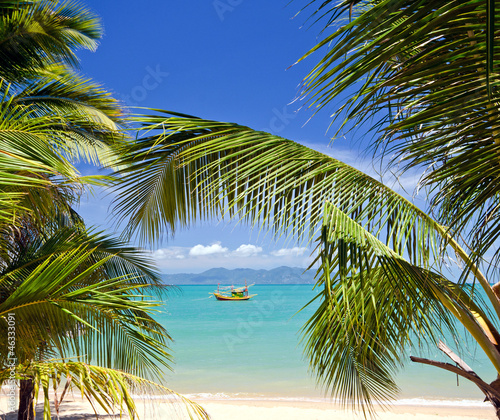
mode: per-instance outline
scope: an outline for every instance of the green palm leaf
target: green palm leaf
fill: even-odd
[[[320,55],[317,63],[305,79],[302,92],[314,110],[333,107],[333,121],[341,123],[339,130],[351,128],[373,117],[374,147],[393,156],[394,161],[403,161],[403,169],[415,167],[428,169],[421,184],[430,186],[433,195],[431,204],[438,214],[441,223],[452,227],[454,231],[470,234],[473,239],[472,247],[479,258],[493,247],[497,259],[499,255],[494,245],[500,233],[498,226],[498,149],[499,141],[498,76],[500,33],[493,23],[500,18],[494,1],[461,1],[451,0],[408,2],[402,0],[323,2],[313,1],[308,5],[313,9],[312,16],[322,23],[325,35],[321,41],[303,57]],[[343,93],[348,93],[347,100],[336,104]]]
[[[2,63],[0,71],[0,77],[19,84],[32,77],[33,73],[48,64],[62,61],[74,67],[78,67],[78,61],[75,55],[75,49],[82,48],[95,50],[102,31],[98,18],[86,8],[74,2],[65,2],[37,0],[28,2],[1,1],[0,6],[2,12],[0,19],[0,59]]]
[[[65,378],[67,385],[79,389],[84,396],[109,412],[126,410],[134,418],[138,417],[133,396],[154,392],[164,396],[169,404],[180,405],[190,418],[208,418],[207,414],[200,406],[162,386],[164,370],[170,368],[171,357],[167,345],[171,339],[164,327],[152,318],[164,303],[159,298],[165,290],[156,272],[141,252],[117,240],[98,233],[88,234],[81,222],[55,230],[50,225],[45,232],[27,227],[13,239],[4,241],[13,244],[3,258],[0,279],[0,334],[7,337],[9,329],[9,322],[14,316],[16,337],[15,356],[19,363],[16,367],[16,377],[34,383],[36,396],[39,389],[44,391],[44,418],[50,418],[49,384],[56,390]],[[11,349],[5,346],[0,351],[0,359],[5,367],[9,362]],[[10,369],[0,371],[0,383],[9,380]],[[62,360],[54,362],[53,358]]]
[[[13,206],[17,208],[5,209],[7,221],[12,223],[17,209],[18,215],[30,213],[29,209],[38,209],[30,214],[33,220],[38,219],[40,225],[47,223],[48,215],[56,202],[60,207],[75,200],[77,195],[76,191],[81,190],[82,185],[95,183],[100,177],[80,177],[72,163],[78,161],[80,156],[93,163],[99,163],[109,166],[116,160],[116,150],[123,140],[123,136],[118,129],[116,104],[106,93],[87,81],[70,74],[61,74],[56,79],[48,77],[39,80],[39,90],[32,86],[20,93],[14,94],[11,87],[0,82],[0,90],[3,96],[0,105],[0,142],[2,151],[0,155],[0,186],[1,192],[8,195],[16,194],[20,201],[5,200],[5,206]],[[74,82],[73,88],[68,87]]]
[[[52,129],[56,133],[54,145],[63,151],[73,162],[77,162],[81,156],[89,163],[108,166],[113,157],[113,148],[123,140],[123,135],[120,130],[122,112],[117,101],[99,85],[76,74],[66,67],[54,65],[39,72],[36,78],[15,93],[12,98],[13,103],[29,107],[31,116],[52,121]]]
[[[127,231],[131,234],[138,234],[142,240],[156,240],[162,233],[175,231],[177,223],[186,224],[196,219],[228,214],[273,229],[276,233],[311,238],[319,231],[323,218],[324,201],[330,201],[372,233],[383,238],[384,242],[402,254],[406,253],[411,263],[426,267],[441,262],[443,248],[451,239],[446,228],[440,225],[413,204],[378,181],[336,159],[284,138],[235,124],[205,120],[181,115],[169,118],[160,115],[138,116],[135,121],[143,121],[145,137],[139,137],[120,163],[125,167],[119,173],[116,209],[123,220],[128,219]],[[453,241],[449,243],[465,261],[468,255]]]
[[[149,399],[153,394],[160,398],[155,399],[155,404],[164,401],[172,408],[173,414],[186,413],[190,419],[208,419],[209,415],[201,406],[183,396],[176,393],[168,388],[135,375],[104,367],[86,364],[79,361],[71,361],[65,362],[51,360],[44,362],[34,362],[27,366],[20,365],[17,369],[17,376],[21,378],[32,377],[35,385],[35,395],[38,395],[38,390],[42,391],[44,403],[44,419],[51,419],[50,399],[52,398],[51,387],[55,392],[56,411],[58,415],[60,405],[69,390],[79,391],[92,405],[95,410],[98,405],[108,414],[126,411],[132,419],[139,418],[138,409],[135,400],[139,394]],[[9,380],[10,372],[6,369],[0,372],[0,385]],[[58,398],[58,391],[63,391]]]
[[[500,336],[486,314],[471,298],[466,290],[443,278],[441,274],[408,263],[404,258],[368,232],[333,204],[327,203],[325,209],[325,218],[318,246],[320,266],[316,286],[322,291],[310,304],[319,300],[318,308],[303,330],[306,350],[312,368],[321,383],[345,404],[351,404],[371,413],[373,402],[384,403],[395,397],[398,390],[394,380],[395,373],[408,357],[403,348],[421,348],[424,343],[437,342],[435,332],[444,328],[454,332],[455,328],[451,319],[453,315],[466,327],[483,349],[498,371],[500,367],[500,351],[494,343],[500,342]]]
[[[374,179],[336,159],[289,140],[235,124],[210,121],[193,118],[165,118],[160,115],[137,117],[145,123],[143,131],[149,135],[138,140],[128,154],[121,162],[126,168],[122,170],[118,186],[117,210],[123,219],[129,218],[128,231],[132,233],[139,231],[142,239],[156,239],[162,230],[175,232],[177,220],[181,223],[218,214],[237,214],[251,223],[262,223],[280,233],[290,233],[311,238],[319,227],[323,216],[323,206],[326,199],[348,210],[357,220],[361,220],[375,232],[386,232],[388,241],[412,254],[411,258],[424,264],[439,254],[438,247],[442,228],[415,206]]]
[[[164,328],[150,317],[162,303],[147,296],[146,291],[157,294],[161,289],[158,278],[145,261],[140,260],[140,254],[130,249],[120,249],[120,243],[103,237],[101,242],[97,235],[85,238],[84,233],[62,231],[44,241],[33,241],[18,251],[18,255],[7,263],[0,281],[3,298],[0,305],[0,314],[15,313],[20,323],[17,333],[20,345],[18,352],[20,360],[33,360],[40,343],[46,342],[49,349],[53,346],[63,357],[73,354],[85,355],[86,360],[135,372],[140,375],[159,375],[170,359],[164,347],[169,337]]]

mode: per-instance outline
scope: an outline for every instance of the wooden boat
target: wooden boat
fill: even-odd
[[[220,284],[219,284],[216,292],[210,293],[215,296],[217,300],[226,301],[237,301],[248,300],[257,295],[249,295],[248,288],[254,285],[247,285],[245,280],[245,286],[237,288],[233,287],[235,286],[220,287]]]

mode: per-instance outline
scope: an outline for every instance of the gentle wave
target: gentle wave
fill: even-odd
[[[334,399],[326,398],[292,397],[284,397],[260,395],[251,395],[238,393],[234,394],[220,393],[195,393],[193,394],[183,394],[184,397],[191,399],[215,400],[262,401],[300,402],[321,403],[338,403],[339,401]],[[473,400],[467,399],[435,399],[413,398],[407,399],[400,399],[392,402],[393,405],[404,406],[445,406],[478,407],[490,407],[489,403],[478,399]]]
[[[404,399],[398,400],[393,403],[395,405],[401,405],[408,406],[406,405],[419,406],[449,406],[472,407],[491,407],[490,403],[486,402],[482,400],[473,400],[455,399],[451,400],[437,399],[433,399],[414,398],[410,399]]]

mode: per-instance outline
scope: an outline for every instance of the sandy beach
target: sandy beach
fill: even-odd
[[[242,400],[230,399],[225,401],[215,400],[196,400],[210,415],[213,420],[336,420],[359,420],[364,419],[362,415],[343,410],[333,403],[267,400]],[[441,419],[450,420],[492,420],[496,418],[492,408],[485,403],[484,407],[421,406],[394,406],[388,411],[377,410],[377,419],[384,420],[437,420]],[[184,410],[171,404],[154,402],[154,404],[146,403],[139,403],[139,412],[141,419],[148,420],[156,419],[183,420],[189,418]],[[96,418],[89,403],[77,396],[73,396],[61,405],[60,419],[66,420],[89,419]],[[5,398],[0,398],[1,419],[12,420],[18,418],[15,412],[5,413],[7,405]],[[100,412],[99,419],[120,419],[119,413],[110,415]],[[39,405],[40,411],[43,406]]]
[[[360,420],[365,418],[361,415],[356,415],[332,404],[324,403],[294,402],[266,401],[255,401],[250,404],[243,401],[229,401],[225,402],[199,401],[210,414],[214,420],[227,420],[231,419],[246,420],[274,420],[278,419],[297,420]],[[388,411],[377,410],[377,418],[381,420],[401,420],[405,419],[420,420],[430,420],[445,419],[449,420],[496,419],[492,408],[464,408],[412,406],[397,406]]]

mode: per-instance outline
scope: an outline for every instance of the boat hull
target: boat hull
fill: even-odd
[[[247,300],[251,299],[254,295],[245,296],[241,297],[237,297],[225,296],[218,293],[213,293],[217,300],[226,301],[236,301]]]

